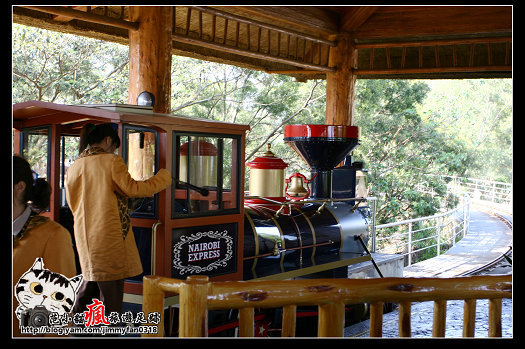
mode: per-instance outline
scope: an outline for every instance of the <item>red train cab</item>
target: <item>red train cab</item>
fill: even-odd
[[[124,158],[131,176],[137,180],[147,179],[161,168],[169,169],[174,179],[170,190],[165,190],[151,197],[130,199],[132,224],[144,271],[141,275],[126,280],[124,302],[141,304],[142,276],[153,274],[184,279],[189,275],[204,274],[216,280],[242,280],[242,262],[244,211],[243,195],[244,183],[244,154],[245,134],[249,126],[188,117],[153,113],[151,107],[124,105],[65,105],[36,101],[29,101],[13,105],[13,131],[14,153],[26,157],[39,177],[46,178],[52,187],[51,204],[45,215],[62,224],[72,232],[73,228],[73,218],[67,206],[64,186],[67,168],[77,158],[80,129],[86,122],[97,123],[111,122],[115,125],[121,138],[121,146],[117,153]]]

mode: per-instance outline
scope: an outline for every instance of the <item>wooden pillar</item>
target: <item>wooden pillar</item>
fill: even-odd
[[[336,67],[336,72],[327,72],[326,99],[326,109],[325,124],[332,125],[352,125],[352,108],[354,99],[356,78],[351,69],[356,67],[357,57],[357,51],[350,35],[343,33],[337,36],[337,46],[330,48],[329,67]]]
[[[130,6],[129,9],[131,21],[138,22],[139,26],[138,31],[130,30],[129,35],[129,87],[128,104],[137,104],[137,97],[144,91],[152,93],[155,98],[154,111],[161,113],[170,113],[171,81],[172,20],[173,10],[171,6]]]

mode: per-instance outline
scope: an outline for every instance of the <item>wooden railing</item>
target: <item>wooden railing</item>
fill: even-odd
[[[272,281],[242,281],[210,282],[206,276],[189,276],[186,281],[156,276],[145,276],[143,286],[143,313],[158,312],[163,316],[165,292],[179,293],[179,337],[207,337],[207,310],[239,309],[239,337],[250,337],[254,336],[254,308],[283,308],[282,337],[293,337],[295,332],[296,306],[317,305],[319,310],[318,337],[343,337],[345,304],[370,303],[370,337],[382,337],[383,302],[399,303],[399,337],[411,337],[411,302],[434,301],[433,337],[445,337],[446,300],[465,300],[464,310],[463,337],[474,337],[476,299],[489,299],[489,337],[501,337],[501,298],[512,298],[512,276],[480,276],[449,278],[388,278],[366,279],[319,279]],[[160,321],[157,336],[163,336],[163,321]]]

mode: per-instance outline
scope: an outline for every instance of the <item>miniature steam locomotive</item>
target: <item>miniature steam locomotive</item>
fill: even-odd
[[[368,239],[368,211],[361,208],[356,200],[356,171],[360,170],[359,164],[351,164],[351,156],[346,156],[358,145],[357,126],[312,125],[287,125],[285,129],[284,141],[295,150],[311,169],[310,179],[299,173],[292,174],[287,180],[284,188],[284,170],[288,165],[268,151],[263,155],[246,164],[251,168],[250,189],[250,196],[245,199],[244,252],[244,279],[259,278],[280,274],[284,274],[290,277],[308,275],[308,270],[318,276],[320,272],[337,270],[342,267],[342,277],[346,277],[344,266],[352,263],[363,255],[364,249],[363,245]],[[335,166],[345,159],[344,167]]]

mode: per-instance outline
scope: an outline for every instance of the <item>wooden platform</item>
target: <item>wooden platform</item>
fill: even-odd
[[[512,230],[501,220],[495,216],[479,209],[474,206],[471,209],[470,224],[469,231],[464,238],[444,254],[412,265],[403,269],[403,277],[454,277],[463,275],[484,265],[498,258],[507,251],[512,245]]]

